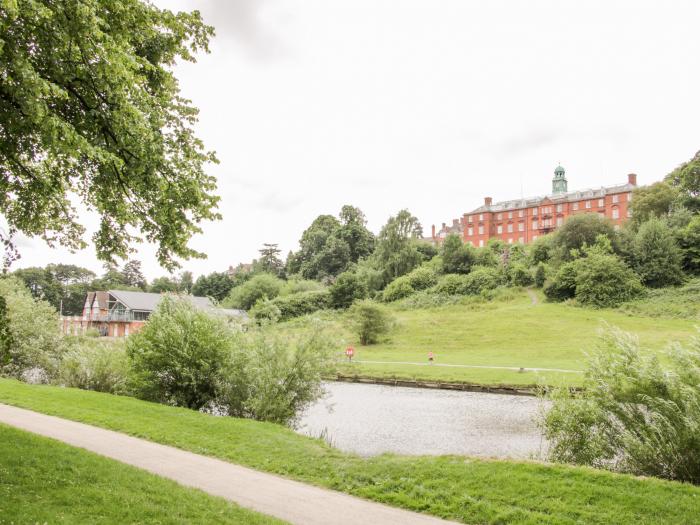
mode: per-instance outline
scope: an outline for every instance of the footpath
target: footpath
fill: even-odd
[[[0,403],[0,422],[27,431],[57,440],[139,468],[236,503],[244,507],[299,525],[351,525],[365,523],[375,525],[434,525],[451,523],[437,518],[392,507],[334,491],[317,487],[263,472],[97,427],[6,405]]]

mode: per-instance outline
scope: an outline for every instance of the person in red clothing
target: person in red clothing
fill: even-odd
[[[346,352],[345,352],[348,359],[348,361],[350,361],[351,362],[354,355],[354,349],[352,346],[348,346],[350,347],[347,347]]]
[[[434,355],[432,351],[429,351],[428,354],[428,358],[429,364],[431,364],[432,365],[434,361]]]

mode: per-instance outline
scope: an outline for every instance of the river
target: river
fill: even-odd
[[[432,455],[453,454],[483,457],[514,458],[530,458],[539,456],[545,444],[534,422],[539,409],[539,402],[535,397],[347,383],[333,382],[326,384],[327,396],[313,405],[302,415],[297,432],[315,437],[323,437],[334,446],[342,450],[368,456],[389,452],[412,455]]]

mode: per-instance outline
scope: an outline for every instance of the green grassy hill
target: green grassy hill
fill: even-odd
[[[490,461],[457,456],[433,457],[409,457],[386,455],[367,459],[337,451],[322,441],[304,437],[278,425],[225,417],[215,417],[193,411],[144,402],[135,399],[73,389],[28,385],[10,380],[0,380],[0,402],[95,425],[337,490],[396,506],[432,514],[466,523],[511,524],[658,524],[699,523],[700,487],[653,479],[643,479],[584,468],[548,465],[532,462]]]
[[[356,347],[355,363],[339,367],[342,374],[369,377],[448,381],[493,385],[519,385],[563,383],[577,386],[582,374],[574,372],[526,370],[535,368],[569,370],[583,370],[585,362],[585,354],[596,346],[598,331],[606,325],[613,325],[638,335],[642,347],[658,352],[674,341],[684,342],[695,334],[699,318],[691,314],[684,318],[677,314],[683,310],[676,297],[684,295],[672,290],[665,295],[657,293],[647,300],[638,301],[623,310],[581,308],[573,305],[546,302],[533,292],[516,291],[505,300],[483,301],[466,300],[462,304],[420,309],[404,309],[400,303],[387,306],[397,319],[397,326],[384,343],[362,347],[350,330],[344,313],[323,313],[319,315],[327,321],[343,344],[352,344]],[[282,332],[296,333],[305,330],[314,316],[307,316],[278,325]],[[455,366],[428,366],[427,353],[434,352],[436,365],[459,365]],[[664,305],[672,299],[674,306],[667,317],[663,315]],[[512,370],[496,367],[511,367],[517,370]]]
[[[0,424],[0,523],[27,524],[31,523],[100,524],[120,523],[199,524],[280,524],[284,522],[239,507],[223,499],[214,497],[197,490],[185,488],[176,483],[75,447]]]

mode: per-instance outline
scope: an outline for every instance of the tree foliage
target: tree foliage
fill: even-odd
[[[448,274],[467,274],[475,262],[476,256],[475,250],[471,245],[465,244],[459,236],[454,234],[450,234],[445,239],[442,245],[440,252],[442,259],[442,272]]]
[[[199,276],[193,285],[191,292],[193,296],[210,297],[220,302],[224,300],[229,295],[234,283],[227,273],[223,272],[212,272],[211,274]]]
[[[576,257],[574,250],[580,251],[586,245],[592,246],[601,234],[611,240],[615,239],[615,232],[612,224],[609,220],[599,217],[597,213],[585,213],[582,214],[570,216],[558,230],[554,233],[552,243],[555,248],[558,252],[558,256],[565,260],[570,260]]]
[[[680,191],[680,203],[685,207],[696,213],[700,211],[700,152],[699,150],[691,160],[683,164],[666,177],[665,181]]]
[[[663,217],[667,215],[678,197],[678,190],[665,181],[661,181],[648,186],[636,188],[633,193],[633,198],[630,204],[633,225],[637,226],[652,217]]]
[[[661,287],[681,283],[683,278],[682,267],[682,255],[671,230],[663,220],[653,216],[648,220],[641,224],[633,240],[633,257],[635,269],[640,276],[645,285],[652,287]]]
[[[411,215],[409,211],[404,209],[395,216],[390,217],[387,223],[382,229],[377,239],[377,243],[373,258],[377,267],[383,272],[386,282],[390,282],[396,278],[409,272],[420,264],[424,259],[418,248],[419,240],[422,235],[422,228],[417,218]]]
[[[251,308],[262,298],[273,299],[279,295],[283,287],[284,282],[276,276],[268,274],[258,274],[246,282],[232,289],[229,295],[223,303],[225,306],[247,310]]]
[[[260,257],[257,261],[257,268],[260,272],[267,273],[281,277],[284,272],[284,264],[280,257],[281,251],[276,244],[268,243],[264,243],[263,248],[259,250]]]
[[[84,230],[70,197],[78,197],[86,207],[99,213],[100,225],[93,239],[99,258],[108,261],[127,256],[131,244],[139,239],[134,230],[158,246],[157,258],[168,269],[177,265],[175,258],[204,256],[187,245],[192,235],[200,231],[199,222],[218,218],[215,177],[205,174],[204,164],[217,160],[193,133],[198,111],[180,94],[178,83],[171,70],[177,60],[194,61],[194,53],[206,49],[213,29],[203,23],[198,12],[176,14],[139,0],[83,0],[79,2],[54,2],[46,0],[14,0],[0,3],[0,181],[3,197],[0,208],[12,231],[18,231],[75,249],[85,247]]]
[[[349,310],[349,316],[353,325],[354,330],[358,337],[361,344],[366,345],[376,343],[381,337],[389,332],[393,321],[391,316],[384,307],[371,300],[356,301]]]

